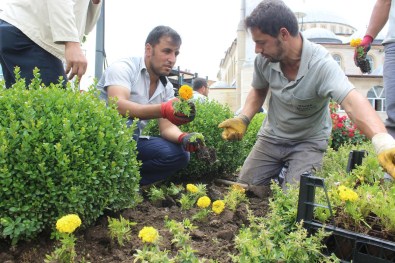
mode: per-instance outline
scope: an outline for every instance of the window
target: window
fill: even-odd
[[[371,71],[375,70],[374,69],[374,64],[373,57],[369,55],[367,55],[366,59],[368,60],[370,65]]]
[[[341,56],[337,54],[334,54],[333,57],[333,59],[337,62],[340,67],[342,66],[342,63]]]
[[[385,100],[384,89],[382,86],[374,86],[373,88],[368,91],[367,96],[368,99],[373,108],[377,111],[382,112],[386,110]]]
[[[0,80],[4,79],[3,78],[3,74],[1,66],[0,67]]]

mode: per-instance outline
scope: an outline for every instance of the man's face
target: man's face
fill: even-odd
[[[279,62],[283,59],[284,55],[284,48],[283,43],[279,37],[275,38],[267,34],[262,33],[258,28],[251,28],[251,32],[252,38],[255,43],[255,53],[259,53],[264,57],[268,59],[269,61],[274,63]]]
[[[154,74],[158,76],[168,76],[176,62],[176,59],[179,53],[180,46],[173,43],[172,38],[168,36],[164,36],[160,38],[159,43],[154,46],[149,45],[151,44],[146,44],[146,65],[149,71]]]
[[[205,95],[207,97],[209,93],[209,88],[207,87],[203,87],[204,91],[203,90],[203,95]]]

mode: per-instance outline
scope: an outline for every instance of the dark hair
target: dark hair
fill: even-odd
[[[208,87],[207,82],[205,79],[201,78],[196,78],[195,80],[194,78],[193,85],[193,90],[197,91],[198,90],[202,87],[205,86],[203,87]]]
[[[299,28],[297,19],[295,15],[289,7],[285,5],[284,1],[278,0],[264,0],[259,4],[245,20],[245,25],[247,29],[251,28],[255,28],[259,29],[262,33],[267,34],[273,37],[277,37],[280,32],[280,28],[286,28],[292,36],[297,36],[299,32]]]
[[[172,38],[172,42],[177,45],[181,45],[182,41],[180,35],[173,29],[167,26],[157,26],[151,31],[147,37],[145,44],[149,43],[152,47],[159,43],[161,37],[165,36],[169,36]]]

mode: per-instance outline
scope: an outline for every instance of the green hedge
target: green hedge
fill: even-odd
[[[132,139],[133,129],[126,129],[125,121],[114,108],[108,108],[92,91],[81,94],[69,87],[65,90],[58,85],[42,88],[40,84],[39,75],[36,71],[36,77],[26,90],[24,81],[20,80],[10,89],[5,89],[3,81],[0,92],[0,235],[4,238],[11,238],[14,244],[20,239],[31,239],[43,230],[52,228],[59,217],[69,213],[79,214],[85,226],[92,223],[102,214],[105,208],[119,209],[133,205],[138,192],[140,176],[138,170],[140,165],[136,158],[136,142]]]
[[[187,167],[178,172],[176,177],[187,180],[208,179],[220,178],[227,174],[232,174],[241,166],[256,140],[256,135],[261,125],[265,115],[261,113],[256,115],[249,126],[246,134],[242,141],[226,141],[222,139],[221,134],[223,129],[218,128],[218,124],[225,120],[234,116],[233,113],[227,105],[224,105],[212,100],[205,102],[195,102],[197,112],[194,121],[180,127],[181,130],[187,132],[198,132],[203,134],[205,138],[206,146],[215,149],[217,160],[215,163],[208,163],[197,158],[195,153],[191,153],[191,160]],[[150,121],[143,133],[150,135],[159,135],[157,121]]]

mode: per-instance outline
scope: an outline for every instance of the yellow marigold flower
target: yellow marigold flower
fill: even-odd
[[[193,90],[190,86],[186,85],[182,85],[179,90],[179,95],[182,99],[186,100],[190,100],[188,99],[192,98],[193,94]]]
[[[339,196],[342,201],[350,201],[352,202],[358,200],[358,198],[359,198],[357,193],[351,189],[342,185],[338,187]]]
[[[355,39],[351,39],[350,44],[351,47],[355,47],[359,46],[362,41],[361,38],[357,38]]]
[[[143,242],[152,243],[156,242],[159,237],[159,234],[157,230],[153,227],[143,227],[140,231],[138,235],[139,238],[141,238]]]
[[[218,214],[222,213],[225,208],[225,204],[224,201],[220,200],[217,200],[213,202],[212,207],[212,211],[216,213],[217,214]]]
[[[246,189],[245,191],[245,188],[244,188],[239,185],[232,185],[231,189],[234,191],[239,191],[237,192],[245,193]]]
[[[193,184],[187,184],[186,187],[187,191],[193,193],[197,193],[199,191],[198,187]]]
[[[208,208],[206,207],[210,206],[211,202],[210,198],[206,196],[202,196],[204,197],[200,197],[197,202],[198,207],[203,208]]]
[[[56,228],[59,232],[64,233],[71,233],[75,231],[75,229],[81,225],[81,220],[78,215],[74,214],[69,214],[65,216],[64,216],[57,220],[56,224]]]

